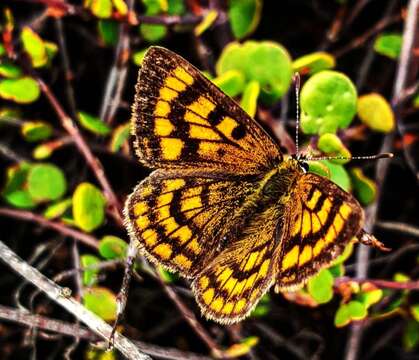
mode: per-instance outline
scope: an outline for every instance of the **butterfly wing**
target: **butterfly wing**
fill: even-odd
[[[136,88],[135,102],[133,108],[133,133],[135,137],[135,147],[140,160],[149,167],[171,169],[198,168],[202,171],[215,170],[236,174],[255,174],[269,169],[282,158],[277,146],[265,131],[234,102],[200,73],[197,69],[177,54],[160,47],[151,47],[145,55]]]
[[[125,206],[125,220],[132,240],[136,241],[141,251],[153,262],[160,264],[173,271],[177,271],[185,277],[193,277],[223,246],[224,232],[228,231],[225,225],[233,226],[235,213],[241,206],[249,194],[254,191],[257,184],[238,177],[215,175],[209,177],[193,171],[157,170],[138,185],[128,199]]]
[[[291,195],[293,201],[286,207],[284,217],[285,221],[283,237],[278,264],[278,277],[276,281],[276,289],[291,290],[300,287],[312,276],[331,263],[337,256],[341,254],[347,244],[360,232],[363,219],[363,209],[352,195],[346,192],[329,180],[312,173],[307,173],[300,177]]]
[[[203,315],[218,322],[227,324],[237,322],[247,316],[273,283],[276,277],[277,250],[278,246],[276,239],[282,238],[277,232],[283,227],[277,222],[281,220],[280,211],[276,206],[272,206],[255,215],[237,234],[237,240],[213,259],[193,281],[192,288]]]

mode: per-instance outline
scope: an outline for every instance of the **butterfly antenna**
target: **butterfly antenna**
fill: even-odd
[[[299,99],[300,91],[300,75],[297,71],[293,76],[293,81],[295,85],[296,106],[296,127],[295,134],[296,154],[298,158],[299,152],[299,134],[300,110],[300,103]]]
[[[307,159],[311,161],[326,160],[373,160],[387,158],[391,158],[395,155],[392,153],[383,153],[374,155],[366,156],[356,156],[352,157],[336,156],[314,157]]]

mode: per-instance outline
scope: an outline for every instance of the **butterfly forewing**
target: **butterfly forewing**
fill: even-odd
[[[142,162],[150,167],[172,169],[194,168],[203,171],[220,170],[235,174],[253,174],[266,171],[282,157],[276,145],[263,129],[252,119],[230,98],[223,93],[182,57],[164,48],[152,47],[147,53],[143,61],[136,89],[136,95],[133,110],[133,129],[137,153]]]
[[[228,226],[234,226],[234,215],[249,194],[253,191],[257,184],[240,178],[215,176],[210,177],[187,171],[180,172],[175,170],[169,171],[157,170],[137,186],[127,201],[126,208],[126,221],[132,238],[152,261],[158,263],[187,277],[191,277],[202,269],[204,265],[212,259],[215,254],[228,244],[223,243],[223,234]]]
[[[354,236],[358,234],[361,229],[363,217],[363,210],[357,201],[349,194],[327,179],[311,173],[307,173],[301,176],[291,194],[292,204],[285,209],[285,217],[286,221],[278,266],[278,275],[277,284],[278,288],[289,289],[301,286],[307,279],[315,274],[322,268],[330,264],[344,249]]]

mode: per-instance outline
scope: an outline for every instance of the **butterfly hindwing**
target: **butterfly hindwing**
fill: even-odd
[[[133,132],[135,136],[135,144],[138,156],[145,165],[155,168],[177,169],[198,168],[202,171],[217,170],[237,174],[253,174],[265,171],[281,158],[278,147],[264,130],[233,101],[207,79],[194,67],[180,56],[166,49],[159,47],[151,47],[145,56],[139,75],[133,112]]]
[[[214,319],[222,323],[231,323],[236,322],[246,317],[269,288],[275,280],[277,251],[277,239],[281,237],[277,232],[281,228],[277,225],[281,214],[276,206],[271,206],[254,216],[238,234],[235,242],[215,257],[211,263],[200,273],[196,277],[192,285],[196,299],[203,313],[207,318]]]
[[[180,171],[157,170],[137,186],[126,202],[125,211],[126,223],[132,238],[149,259],[189,278],[202,269],[203,265],[211,259],[223,246],[223,231],[226,231],[226,224],[232,227],[232,220],[235,212],[245,200],[249,193],[253,191],[256,184],[237,177],[216,177],[214,173],[209,177],[189,171]]]
[[[330,264],[344,249],[349,242],[360,232],[363,218],[363,210],[357,201],[349,194],[327,179],[308,172],[300,177],[291,195],[293,199],[292,205],[285,208],[285,217],[286,221],[278,265],[277,289],[291,289],[301,287],[308,278],[314,275],[322,268]]]

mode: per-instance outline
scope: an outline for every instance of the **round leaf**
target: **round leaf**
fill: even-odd
[[[377,191],[377,187],[373,180],[370,179],[364,175],[361,168],[355,168],[351,169],[350,173],[355,195],[358,200],[364,205],[367,205],[373,202],[375,199]]]
[[[228,71],[233,70],[238,71],[244,75],[246,82],[254,80],[260,84],[261,90],[261,100],[267,104],[271,104],[277,101],[287,91],[291,81],[292,75],[292,70],[291,59],[286,49],[279,44],[267,41],[262,42],[248,41],[242,44],[236,43],[231,43],[224,48],[223,52],[218,61],[216,67],[218,75],[222,75]]]
[[[386,56],[392,59],[397,59],[400,55],[402,43],[402,35],[398,33],[389,33],[385,34],[382,34],[378,36],[374,43],[374,50],[378,53],[382,55]]]
[[[73,215],[76,225],[83,230],[88,232],[92,231],[98,227],[103,223],[105,216],[105,198],[100,190],[92,184],[86,182],[78,185],[73,195]]]
[[[230,70],[217,77],[213,81],[212,79],[213,83],[231,97],[234,97],[238,95],[243,91],[245,84],[245,79],[242,73],[236,70]]]
[[[112,292],[105,288],[100,287],[96,287],[92,288],[89,288],[84,292],[83,297],[85,307],[106,321],[111,321],[115,320],[115,318],[117,307],[116,296]]]
[[[323,134],[328,132],[333,133],[340,129],[348,127],[356,113],[357,95],[356,89],[351,80],[344,74],[334,71],[327,70],[315,74],[305,83],[301,91],[301,126],[303,131],[308,134]]]
[[[97,117],[90,115],[85,112],[78,112],[80,124],[84,127],[84,128],[96,134],[101,135],[105,135],[110,134],[111,130],[107,124],[106,124]]]
[[[30,166],[30,164],[22,163],[17,166],[13,166],[8,168],[6,174],[7,177],[5,186],[2,192],[2,195],[7,202],[8,203],[18,208],[23,208],[27,209],[35,207],[36,204],[25,187]]]
[[[335,67],[335,58],[331,54],[324,52],[317,52],[305,55],[297,59],[292,63],[294,71],[299,72],[303,74],[313,74],[320,71],[325,70],[331,69]]]
[[[345,168],[341,165],[333,163],[329,161],[324,161],[324,164],[329,168],[330,174],[330,180],[332,181],[338,185],[344,190],[348,192],[351,190],[351,181],[349,176]]]
[[[19,103],[29,103],[33,102],[39,98],[40,92],[39,86],[37,82],[33,79],[29,77],[21,77],[23,78],[11,79],[4,79],[0,80],[0,97],[9,100]]]
[[[359,97],[358,102],[358,115],[362,122],[372,129],[376,131],[387,133],[393,130],[395,123],[395,117],[390,105],[384,97],[377,93],[372,93]]]
[[[86,286],[92,286],[96,284],[98,280],[98,275],[99,271],[96,267],[95,269],[87,269],[83,271],[83,284]],[[87,268],[100,262],[99,258],[93,255],[87,254],[80,256],[80,263],[83,268]]]
[[[116,259],[120,259],[125,258],[128,245],[125,241],[118,237],[109,235],[103,237],[99,243],[99,252],[101,256],[109,260]]]
[[[313,277],[309,280],[307,285],[308,291],[315,301],[319,304],[323,304],[329,302],[333,297],[333,285],[334,279],[331,273],[326,269],[322,269],[317,275]]]
[[[71,208],[72,204],[72,200],[73,199],[69,198],[57,202],[50,205],[46,208],[44,212],[44,216],[48,219],[52,219],[57,218],[61,216]]]
[[[230,0],[228,4],[228,15],[230,22],[231,27],[234,35],[236,39],[241,39],[245,37],[254,32],[260,21],[262,8],[262,0]]]
[[[66,192],[67,184],[63,172],[56,166],[52,164],[37,164],[30,167],[27,182],[28,192],[35,201],[39,202],[58,199]]]
[[[26,140],[30,142],[36,142],[47,139],[48,138],[52,135],[53,131],[52,127],[47,123],[39,121],[35,121],[33,122],[25,122],[22,127],[22,134],[25,139]]]
[[[318,141],[318,148],[323,152],[330,156],[343,157],[348,159],[331,159],[330,162],[341,164],[346,163],[350,161],[351,154],[349,150],[345,146],[337,135],[330,133],[325,134],[321,135]]]

